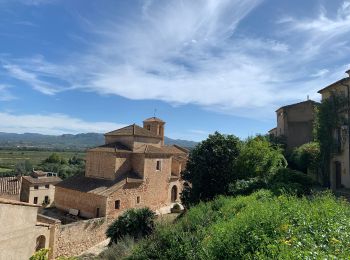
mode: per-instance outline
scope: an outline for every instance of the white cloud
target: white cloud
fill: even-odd
[[[131,99],[158,99],[175,105],[182,104],[195,104],[207,109],[248,117],[260,118],[274,117],[274,108],[288,103],[304,100],[308,94],[314,98],[318,98],[317,90],[337,79],[346,68],[342,66],[327,66],[329,60],[335,59],[349,47],[349,40],[344,37],[350,30],[349,2],[347,0],[332,19],[323,12],[315,18],[297,19],[290,15],[278,20],[276,31],[285,28],[286,41],[236,34],[236,28],[263,0],[229,0],[185,1],[173,0],[171,1],[146,1],[138,16],[125,20],[109,17],[104,21],[95,22],[84,17],[78,16],[87,31],[95,36],[88,50],[67,57],[65,62],[53,64],[41,56],[18,60],[6,59],[5,67],[13,77],[26,82],[38,91],[50,95],[69,89],[78,89],[105,94],[119,95]],[[56,79],[59,83],[52,85],[47,78]],[[322,56],[324,63],[314,62]],[[336,55],[328,55],[335,50],[339,51]]]
[[[126,125],[122,124],[118,124],[107,122],[89,122],[62,114],[49,114],[45,115],[39,114],[29,114],[17,115],[10,113],[0,112],[0,132],[23,133],[27,133],[29,132],[45,134],[65,134],[70,133],[74,134],[92,132],[103,133],[117,129]]]

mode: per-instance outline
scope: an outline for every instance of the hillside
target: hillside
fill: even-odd
[[[104,143],[104,138],[103,134],[95,133],[83,133],[72,135],[74,134],[52,135],[47,135],[32,133],[27,133],[21,134],[0,132],[0,148],[29,148],[52,149],[77,150],[84,150],[84,149],[101,145]],[[170,145],[174,144],[185,147],[192,148],[197,144],[196,142],[165,137],[165,144]]]

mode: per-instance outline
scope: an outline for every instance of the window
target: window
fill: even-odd
[[[45,188],[49,189],[49,186],[51,185],[47,184],[46,183]]]
[[[149,130],[150,132],[151,128],[150,125],[148,125],[146,126],[147,130]]]
[[[35,184],[34,189],[38,189],[38,185],[36,185]]]
[[[37,204],[38,202],[38,197],[34,197],[34,204]]]
[[[156,170],[160,171],[161,169],[161,161],[159,160],[157,160],[156,165]]]
[[[115,203],[115,209],[120,209],[120,200],[116,200]]]
[[[47,203],[49,203],[49,196],[45,196],[44,202]]]
[[[138,205],[140,202],[140,196],[137,196],[137,200],[136,201]]]

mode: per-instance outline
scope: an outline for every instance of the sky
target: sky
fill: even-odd
[[[350,0],[187,0],[98,0],[0,0],[0,132],[59,134],[67,133],[106,132],[134,123],[142,125],[142,120],[155,115],[166,122],[165,133],[168,137],[199,141],[215,131],[244,138],[259,133],[263,134],[276,125],[275,111],[281,106],[303,101],[307,99],[320,100],[318,90],[345,76],[345,71],[350,69]]]

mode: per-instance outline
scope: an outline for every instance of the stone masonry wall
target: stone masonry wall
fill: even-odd
[[[56,230],[55,245],[55,250],[54,257],[65,256],[75,256],[80,254],[88,249],[93,246],[101,242],[106,239],[105,233],[108,227],[107,219],[103,217],[104,218],[98,218],[81,221],[70,224],[64,225],[59,225]]]

